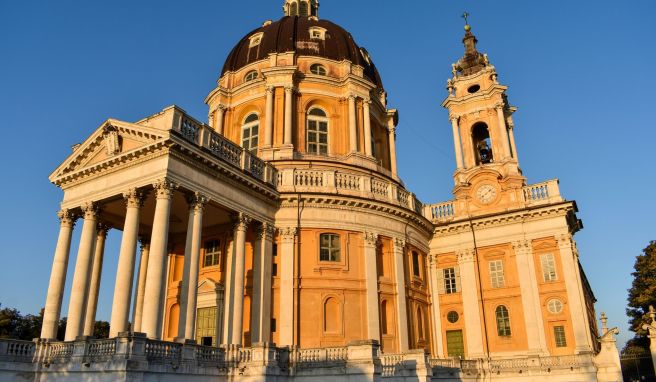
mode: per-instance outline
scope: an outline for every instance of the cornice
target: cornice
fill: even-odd
[[[453,235],[471,231],[472,226],[476,229],[484,229],[536,220],[548,217],[566,216],[575,211],[575,206],[573,201],[567,201],[556,204],[523,209],[495,214],[489,216],[475,217],[471,219],[471,226],[469,219],[462,219],[457,221],[446,223],[439,223],[435,225],[434,234],[438,237],[441,235]]]
[[[415,213],[413,211],[378,200],[362,199],[354,197],[326,194],[322,194],[302,193],[300,194],[304,207],[335,209],[349,211],[360,210],[360,212],[374,213],[384,217],[396,217],[408,222],[417,230],[425,232],[429,238],[433,228],[433,224],[422,216]],[[299,194],[295,193],[280,193],[280,208],[296,208]]]

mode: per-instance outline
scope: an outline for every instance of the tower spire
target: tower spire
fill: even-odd
[[[283,7],[283,9],[285,16],[312,17],[318,17],[319,0],[285,0]]]
[[[458,72],[462,75],[470,75],[478,72],[488,65],[487,59],[485,55],[478,52],[476,46],[478,41],[475,36],[471,31],[471,26],[468,21],[470,14],[465,11],[461,17],[464,18],[465,22],[464,31],[465,29],[465,35],[462,41],[465,48],[465,52],[462,58],[455,65]]]

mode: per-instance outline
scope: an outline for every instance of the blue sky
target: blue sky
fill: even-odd
[[[452,63],[462,55],[462,12],[467,9],[481,51],[488,53],[502,83],[509,86],[509,101],[520,109],[514,116],[520,164],[530,184],[559,177],[563,196],[577,201],[585,227],[576,237],[583,265],[598,299],[597,311],[606,311],[611,325],[620,327],[622,340],[630,337],[624,312],[634,259],[656,234],[655,173],[653,167],[653,137],[656,81],[654,75],[656,24],[649,18],[656,10],[653,0],[615,1],[531,1],[511,0],[371,1],[321,0],[320,16],[342,25],[353,34],[359,44],[366,47],[379,68],[392,107],[399,109],[398,147],[399,171],[407,186],[427,204],[451,199],[454,159],[451,132],[446,110],[440,107]],[[203,121],[208,113],[202,100],[215,85],[226,55],[239,39],[266,20],[280,18],[282,0],[215,1],[24,1],[0,1],[0,128],[3,138],[0,165],[5,182],[0,191],[3,220],[0,232],[0,303],[34,314],[44,303],[58,227],[56,213],[62,194],[46,177],[70,154],[70,146],[83,140],[109,116],[133,122],[175,103]],[[110,232],[102,281],[98,318],[109,319],[120,232]],[[80,229],[76,230],[63,309],[65,316]]]

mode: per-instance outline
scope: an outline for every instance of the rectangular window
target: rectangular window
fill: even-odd
[[[277,243],[273,243],[272,248],[272,256],[274,256],[274,257],[278,255],[278,247]]]
[[[444,291],[447,294],[457,293],[458,291],[457,283],[456,268],[443,268]]]
[[[553,254],[544,254],[540,256],[542,272],[543,274],[543,278],[545,282],[553,281],[557,280],[555,261]]]
[[[277,322],[275,318],[271,318],[270,324],[270,328],[271,332],[275,332],[277,331],[277,327],[276,326]]]
[[[420,277],[420,268],[419,255],[417,252],[413,251],[412,253],[413,271],[413,275],[417,277]]]
[[[220,240],[210,240],[205,242],[204,251],[203,267],[207,267],[219,265],[219,261],[221,256]]]
[[[274,277],[278,276],[278,268],[276,263],[273,263],[272,266],[272,276]]]
[[[315,117],[308,117],[313,119],[308,119],[307,140],[307,150],[309,154],[327,155],[328,143],[328,122],[319,120]]]
[[[554,329],[554,335],[556,346],[557,347],[567,347],[567,343],[566,338],[564,326],[555,326]]]
[[[208,308],[201,308],[197,309],[196,330],[196,340],[198,344],[209,346],[214,346],[218,345],[216,341],[216,329],[217,307],[210,307]]]
[[[501,288],[505,286],[505,282],[503,266],[503,260],[495,260],[489,262],[490,281],[492,288]]]
[[[335,234],[320,234],[320,261],[336,262],[340,262],[340,239],[339,235]]]

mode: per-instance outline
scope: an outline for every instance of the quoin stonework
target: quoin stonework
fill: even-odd
[[[448,110],[456,165],[452,200],[433,204],[422,203],[401,180],[397,170],[396,135],[399,113],[388,105],[383,83],[370,54],[340,26],[320,18],[318,0],[285,0],[283,18],[266,22],[243,38],[228,55],[214,90],[205,99],[209,116],[202,122],[174,105],[134,123],[110,119],[101,125],[52,173],[50,180],[65,192],[59,213],[60,225],[45,307],[41,338],[31,342],[0,340],[0,379],[52,381],[348,381],[461,381],[621,381],[614,329],[597,328],[594,295],[582,269],[573,235],[582,228],[575,202],[561,196],[558,179],[527,185],[519,160],[512,105],[490,59],[479,51],[470,25],[465,25],[463,56],[453,65],[443,106]],[[103,257],[118,257],[109,339],[92,339]],[[123,231],[119,253],[105,253],[105,236],[110,229]],[[64,341],[56,339],[58,320],[68,317]],[[68,282],[72,287],[67,312],[62,312],[63,291]],[[72,234],[81,235],[77,256],[69,254]],[[75,264],[73,274],[66,274],[69,260]]]

